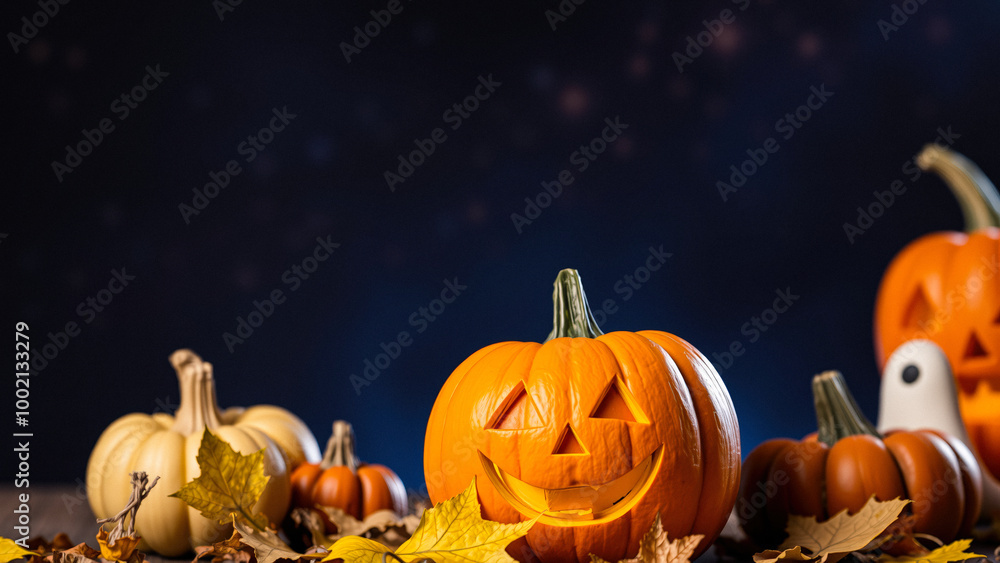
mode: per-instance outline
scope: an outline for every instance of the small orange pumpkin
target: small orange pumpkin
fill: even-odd
[[[934,535],[945,543],[969,534],[979,515],[982,492],[982,475],[974,454],[959,440],[935,431],[891,431],[883,438],[859,410],[840,373],[831,371],[816,376],[812,382],[818,421],[818,433],[803,440],[775,439],[764,442],[750,453],[745,462],[736,513],[745,532],[761,548],[777,547],[786,535],[785,528],[789,515],[813,516],[822,521],[845,509],[852,513],[859,511],[873,494],[880,501],[902,498],[913,500],[907,509],[913,516],[912,531]]]
[[[874,319],[876,354],[881,369],[890,354],[907,340],[930,339],[946,352],[959,387],[960,410],[971,439],[989,471],[1000,478],[1000,227],[1000,198],[995,187],[976,165],[956,152],[929,144],[917,158],[917,164],[942,176],[960,203],[965,217],[967,233],[947,232],[928,234],[911,243],[896,256],[888,267],[879,287]]]
[[[589,563],[591,553],[613,561],[634,555],[658,512],[671,539],[695,533],[705,536],[692,558],[708,548],[723,528],[734,503],[739,483],[740,449],[738,424],[729,394],[712,364],[694,346],[671,334],[655,331],[602,333],[590,311],[577,271],[568,269],[559,272],[554,291],[554,328],[545,342],[502,342],[485,347],[465,360],[444,383],[431,413],[425,438],[424,467],[429,496],[435,504],[461,493],[475,479],[484,518],[509,524],[538,518],[524,541],[507,548],[518,560],[551,563]]]
[[[332,433],[321,462],[300,465],[291,475],[294,506],[311,507],[318,505],[338,508],[360,520],[379,510],[392,510],[402,517],[407,513],[407,493],[401,480],[392,470],[383,465],[359,463],[355,453],[355,438],[352,426],[347,421],[339,420],[333,423]]]

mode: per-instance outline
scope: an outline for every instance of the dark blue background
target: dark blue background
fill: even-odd
[[[670,56],[733,3],[585,2],[553,32],[543,13],[559,2],[448,4],[412,1],[348,65],[339,47],[387,3],[240,4],[220,22],[210,0],[157,4],[69,2],[20,53],[0,52],[6,93],[3,206],[0,215],[4,323],[27,321],[36,348],[71,320],[83,329],[32,381],[32,480],[70,482],[83,476],[89,451],[106,425],[127,412],[161,410],[177,400],[177,386],[166,356],[179,347],[191,347],[214,365],[222,405],[273,403],[296,411],[324,444],[334,418],[353,421],[362,458],[394,467],[410,488],[421,490],[424,425],[438,390],[453,368],[482,346],[505,340],[539,340],[551,329],[551,283],[560,268],[579,268],[593,303],[615,298],[620,310],[605,323],[606,330],[660,329],[680,335],[711,356],[741,338],[748,351],[722,372],[740,418],[744,453],[772,435],[801,436],[815,428],[808,378],[824,369],[842,369],[867,414],[875,416],[878,380],[871,337],[873,304],[881,273],[896,252],[922,233],[962,227],[959,208],[939,179],[925,175],[911,184],[900,169],[943,126],[961,135],[954,146],[997,178],[1000,9],[994,3],[929,0],[885,41],[876,23],[892,14],[891,2],[798,3],[752,1],[699,58],[679,72]],[[285,106],[298,117],[187,226],[177,209],[236,153],[236,145],[268,122],[272,108]],[[519,235],[509,217],[567,167],[572,152],[601,132],[604,118],[619,116],[629,129]],[[714,185],[774,133],[775,121],[807,101],[812,85],[835,93],[736,194],[724,203]],[[286,289],[287,301],[232,354],[221,337],[273,289]],[[449,137],[393,194],[382,175],[437,126]],[[348,379],[404,329],[414,341],[358,398]],[[60,184],[50,166],[106,116],[116,129]],[[842,226],[899,178],[909,189],[852,245]],[[474,92],[478,76],[490,74],[503,85],[455,132],[442,121],[442,112]],[[88,325],[76,312],[78,304],[107,286],[111,270],[123,267],[137,279]],[[280,278],[328,234],[342,246],[294,293]],[[170,75],[122,122],[108,106],[156,64]],[[772,303],[776,289],[787,288],[802,297],[751,345],[739,328]],[[407,319],[455,277],[468,289],[419,335]],[[613,287],[661,245],[674,255],[627,302]],[[16,32],[38,4],[21,0],[5,4],[0,29]]]

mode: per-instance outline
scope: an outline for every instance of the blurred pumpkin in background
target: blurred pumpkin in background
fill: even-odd
[[[929,144],[917,157],[918,166],[941,176],[960,203],[965,218],[966,232],[943,232],[928,234],[911,243],[896,256],[887,269],[879,287],[874,316],[876,354],[881,369],[891,353],[908,340],[925,339],[936,343],[947,355],[958,385],[960,410],[971,440],[991,473],[1000,477],[1000,197],[996,188],[974,163],[951,149]]]

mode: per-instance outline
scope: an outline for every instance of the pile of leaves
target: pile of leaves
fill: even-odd
[[[846,509],[821,522],[812,516],[790,516],[786,528],[788,536],[778,548],[753,553],[754,563],[806,562],[813,563],[835,563],[845,558],[863,563],[945,563],[985,557],[970,551],[972,539],[959,540],[946,545],[928,536],[923,539],[936,542],[939,546],[932,550],[925,548],[911,531],[911,516],[902,515],[904,509],[911,501],[897,499],[881,503],[872,496],[862,509],[850,515]],[[729,543],[724,549],[734,554],[752,552],[747,543]],[[893,556],[885,550],[903,554]]]
[[[510,543],[526,535],[536,520],[513,524],[502,524],[482,519],[474,480],[463,493],[419,514],[400,519],[392,511],[379,511],[360,521],[337,508],[323,507],[293,509],[282,532],[270,526],[265,515],[252,511],[270,479],[264,473],[264,451],[243,455],[206,429],[197,455],[200,475],[170,496],[177,497],[213,521],[234,526],[232,536],[213,545],[197,547],[194,562],[210,557],[212,563],[344,562],[369,563],[432,561],[438,563],[517,563],[505,550]],[[984,557],[968,551],[972,540],[962,540],[927,551],[910,535],[893,532],[905,518],[899,517],[909,500],[878,501],[873,498],[853,516],[843,511],[820,523],[813,517],[790,516],[787,527],[788,537],[779,548],[753,554],[754,563],[804,562],[835,563],[849,555],[863,563],[943,563]],[[133,494],[125,508],[116,516],[100,522],[118,524],[110,533],[102,526],[97,533],[98,550],[83,543],[75,545],[62,533],[50,543],[38,540],[26,548],[11,540],[0,537],[0,563],[26,558],[32,563],[145,563],[132,525],[140,503],[156,482],[149,484],[144,474],[132,474]],[[617,563],[687,563],[704,536],[695,535],[669,540],[658,513],[634,557]],[[888,542],[904,541],[909,555],[895,557],[881,552]],[[739,551],[741,545],[730,541],[727,551]],[[599,557],[591,554],[591,563],[610,563]]]

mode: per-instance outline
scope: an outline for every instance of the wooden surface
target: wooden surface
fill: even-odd
[[[30,496],[30,538],[41,536],[49,540],[61,532],[66,533],[74,544],[85,542],[91,546],[97,548],[95,536],[98,526],[81,488],[79,492],[73,485],[49,486],[32,485],[29,489],[17,489],[7,486],[0,488],[0,506],[3,510],[0,514],[0,536],[15,539],[19,538],[14,529],[18,516],[12,512],[19,505],[18,498],[19,493],[27,492]],[[192,558],[171,559],[149,554],[146,559],[154,563],[160,563],[181,561],[190,562]]]

